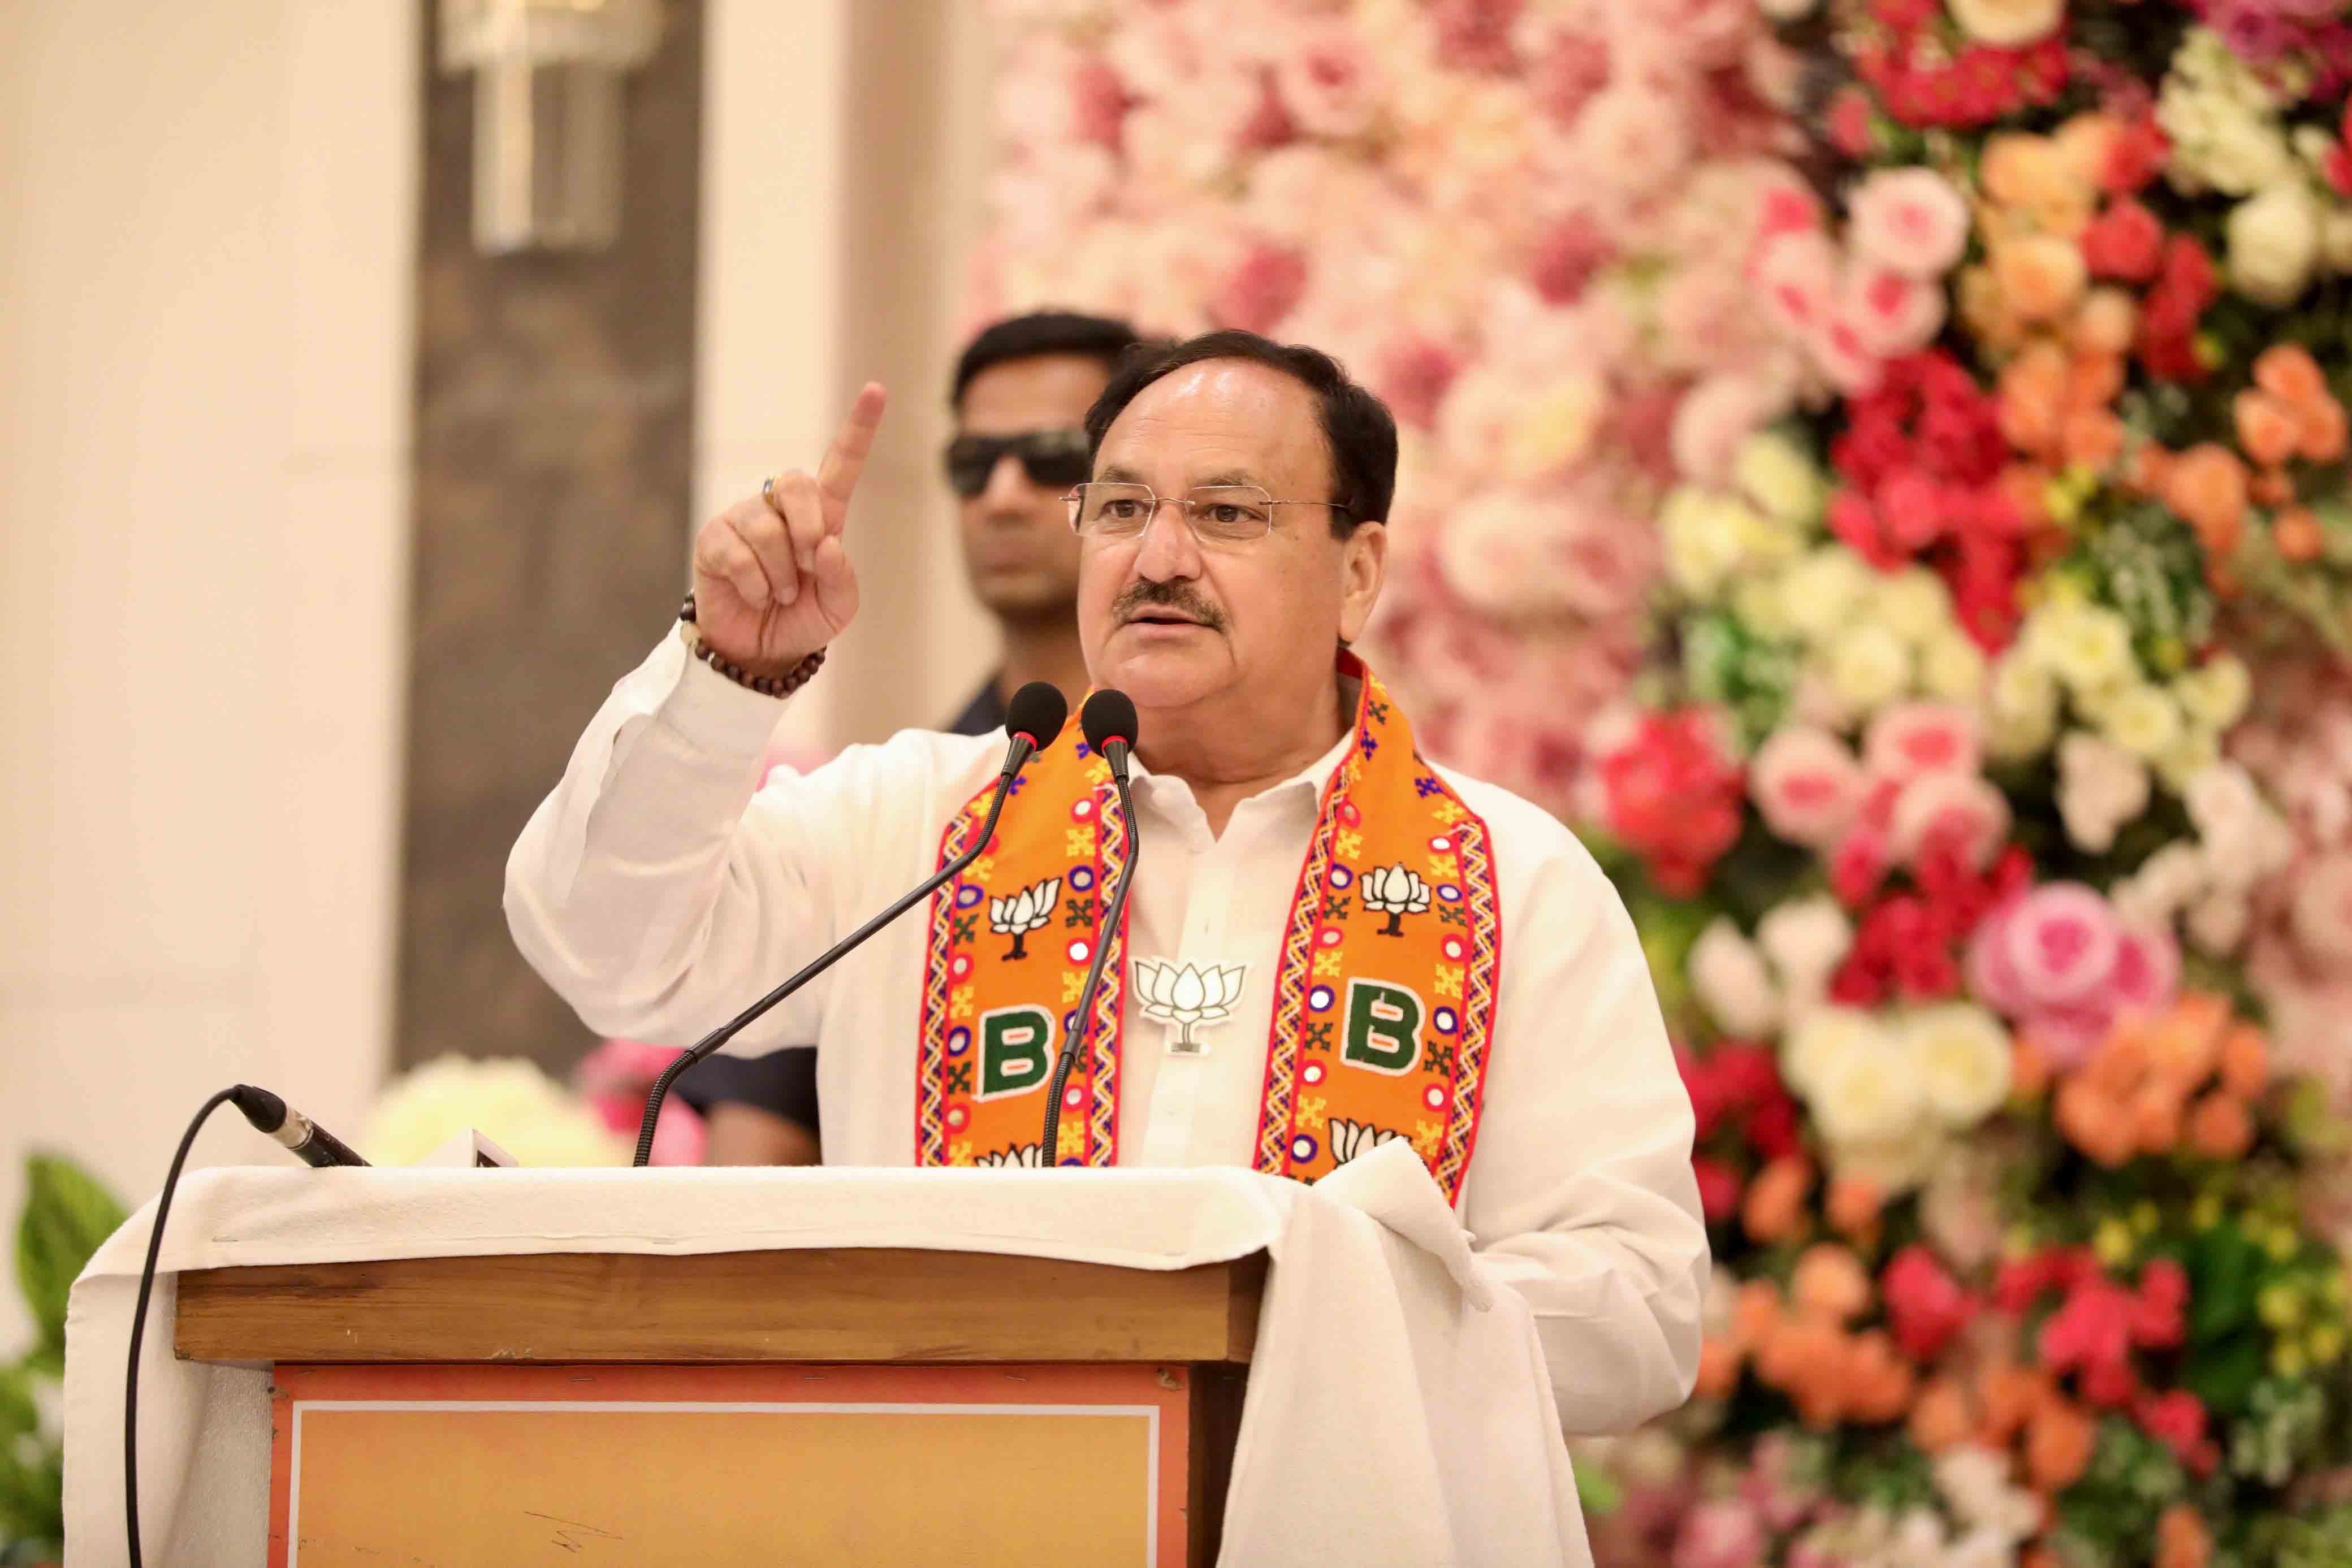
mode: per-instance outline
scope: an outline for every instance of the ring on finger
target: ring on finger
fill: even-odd
[[[769,507],[782,515],[782,508],[778,506],[775,492],[775,478],[772,476],[762,480],[761,498]]]

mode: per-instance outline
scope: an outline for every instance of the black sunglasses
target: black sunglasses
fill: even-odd
[[[944,466],[949,482],[958,495],[968,499],[982,494],[1001,457],[1016,455],[1032,485],[1060,492],[1086,481],[1090,476],[1090,455],[1087,434],[1081,429],[1035,430],[1009,436],[964,435],[952,440],[944,452]]]

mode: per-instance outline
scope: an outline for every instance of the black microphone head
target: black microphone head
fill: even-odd
[[[1138,713],[1131,700],[1123,693],[1112,688],[1097,689],[1086,701],[1080,712],[1080,726],[1087,742],[1098,754],[1107,754],[1109,746],[1114,740],[1132,749],[1138,735]]]
[[[1066,722],[1067,701],[1056,685],[1042,681],[1026,684],[1014,694],[1008,706],[1005,727],[1009,736],[1026,736],[1034,749],[1042,749],[1051,745]]]

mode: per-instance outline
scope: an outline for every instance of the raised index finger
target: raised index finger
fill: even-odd
[[[821,465],[816,479],[826,504],[828,532],[838,532],[845,517],[846,505],[857,485],[880,423],[887,401],[886,391],[878,382],[868,382],[859,392]]]

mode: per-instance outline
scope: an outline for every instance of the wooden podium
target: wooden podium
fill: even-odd
[[[635,1568],[715,1564],[1204,1564],[1213,1563],[1266,1268],[1265,1254],[1172,1272],[1019,1256],[919,1250],[818,1249],[670,1256],[574,1252],[223,1269],[180,1274],[174,1343],[181,1357],[273,1366],[272,1568],[374,1568],[410,1563]]]

